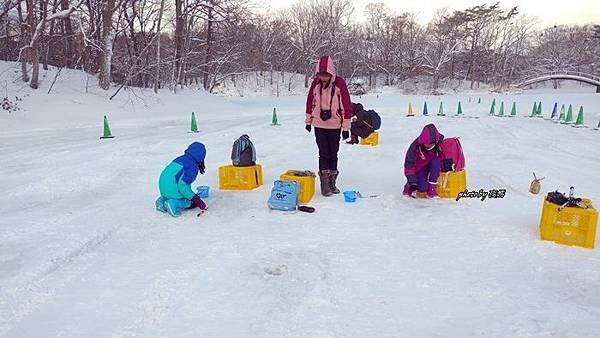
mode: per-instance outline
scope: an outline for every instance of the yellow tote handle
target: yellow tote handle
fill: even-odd
[[[449,172],[445,172],[443,173],[442,174],[442,186],[445,190],[447,188],[448,178]]]

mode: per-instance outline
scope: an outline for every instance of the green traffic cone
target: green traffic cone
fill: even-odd
[[[495,114],[495,98],[491,105],[490,109],[489,116],[494,116]]]
[[[566,105],[562,104],[560,111],[559,117],[557,121],[555,122],[559,122],[561,123],[565,121],[565,106]]]
[[[271,125],[279,125],[278,120],[276,109],[277,108],[273,108],[272,118],[272,122]]]
[[[574,127],[582,127],[584,126],[583,122],[584,118],[584,111],[583,106],[580,106],[580,107]]]
[[[542,115],[542,102],[540,101],[538,105],[537,111],[536,113],[536,117],[540,118],[544,117]]]
[[[517,112],[516,111],[516,102],[513,102],[513,104],[511,110],[510,117],[516,117]]]
[[[562,123],[566,124],[569,124],[573,122],[573,117],[572,106],[570,103],[567,113],[567,115],[564,122]]]
[[[478,104],[482,103],[481,102],[481,98],[478,98]]]
[[[537,113],[537,102],[534,102],[534,103],[530,117],[535,117]]]
[[[463,115],[462,106],[461,107],[461,102],[459,101],[458,103],[457,114],[455,115],[459,116]]]
[[[103,139],[110,138],[114,138],[111,133],[108,121],[106,116],[104,116],[103,121],[103,136],[99,138]]]
[[[502,100],[500,107],[498,116],[501,117],[505,116],[504,115],[504,103]]]
[[[443,111],[443,103],[441,100],[440,103],[438,113],[437,115],[440,116],[445,116],[444,112]]]
[[[192,112],[191,119],[190,132],[193,133],[198,133],[197,120],[196,122],[195,112]]]

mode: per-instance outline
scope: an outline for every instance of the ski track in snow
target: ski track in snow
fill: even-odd
[[[123,101],[107,103],[95,96],[74,97],[28,98],[22,102],[22,114],[2,118],[0,184],[5,192],[0,198],[0,337],[193,337],[254,336],[295,337],[482,336],[489,337],[600,336],[599,251],[562,246],[539,240],[538,226],[542,197],[528,194],[531,172],[547,177],[542,183],[542,193],[575,185],[577,193],[600,203],[598,168],[600,164],[600,131],[577,129],[539,119],[486,117],[492,95],[483,95],[480,106],[474,102],[477,95],[432,97],[386,95],[362,97],[363,104],[382,113],[381,145],[373,148],[341,144],[339,188],[379,197],[358,199],[354,204],[344,203],[342,195],[324,199],[317,193],[310,204],[318,209],[314,214],[269,212],[266,205],[272,181],[287,169],[313,169],[317,165],[314,135],[303,130],[303,97],[224,98],[184,92],[159,99],[150,96],[146,107],[133,110]],[[507,189],[506,198],[494,200],[414,200],[400,196],[404,181],[402,165],[406,148],[427,122],[434,122],[445,136],[460,136],[467,160],[468,186],[471,190]],[[197,218],[194,211],[175,219],[154,210],[159,171],[195,139],[207,144],[207,175],[200,176],[195,185],[210,185],[209,211]],[[231,144],[242,132],[250,135],[258,151],[258,161],[263,165],[264,187],[248,192],[218,191],[217,166],[228,163]],[[595,94],[507,95],[506,101],[517,100],[523,116],[535,100],[544,99],[544,107],[551,107],[554,100],[585,104],[587,111],[600,110],[600,96]],[[441,98],[449,115],[460,98],[466,114],[481,118],[403,117],[409,101],[418,115],[424,98],[434,114]],[[114,139],[98,141],[100,116],[110,109]],[[196,111],[200,134],[187,134],[190,110]],[[272,107],[277,106],[281,126],[269,126]],[[593,126],[593,114],[585,122]],[[87,109],[95,114],[80,114]]]

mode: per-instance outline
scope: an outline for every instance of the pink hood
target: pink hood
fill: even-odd
[[[423,145],[428,144],[437,144],[439,145],[443,139],[443,135],[439,133],[437,129],[434,124],[427,124],[423,129],[421,133],[418,138],[418,140],[419,144]]]
[[[316,65],[316,69],[315,74],[325,72],[331,75],[332,77],[331,81],[335,83],[336,76],[337,76],[335,67],[332,58],[329,56],[322,56],[319,60]]]

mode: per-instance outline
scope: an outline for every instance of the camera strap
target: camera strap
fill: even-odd
[[[331,112],[332,108],[332,104],[334,96],[335,90],[335,83],[331,80],[333,80],[333,76],[332,79],[328,82],[330,82],[331,90],[330,102],[329,109]],[[321,81],[320,90],[320,95],[322,99],[323,88],[323,84]],[[319,105],[321,104],[319,101]],[[322,108],[320,107],[321,109],[319,110],[322,110]]]

